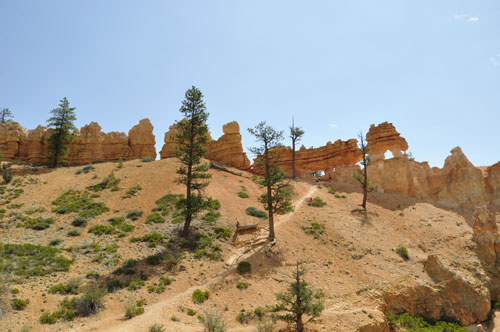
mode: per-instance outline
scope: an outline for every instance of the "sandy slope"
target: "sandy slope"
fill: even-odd
[[[345,194],[348,198],[338,198],[328,193],[327,188],[297,181],[294,199],[296,206],[294,213],[278,217],[276,228],[278,240],[269,257],[264,253],[268,246],[251,246],[266,236],[266,221],[261,222],[261,231],[239,236],[237,244],[223,243],[223,261],[216,262],[189,257],[182,262],[186,270],[172,275],[160,269],[146,282],[147,287],[162,275],[174,277],[175,281],[163,294],[148,294],[146,287],[136,291],[122,290],[106,296],[104,311],[90,318],[80,318],[72,322],[60,322],[52,326],[37,324],[41,309],[54,311],[64,296],[58,295],[44,295],[48,286],[94,270],[104,275],[109,274],[117,266],[100,264],[83,255],[78,255],[69,273],[61,273],[45,278],[35,278],[17,286],[21,291],[19,298],[30,298],[31,302],[25,311],[7,314],[0,322],[0,330],[18,331],[25,324],[36,327],[32,331],[147,331],[149,326],[155,323],[162,324],[170,331],[201,331],[202,327],[197,318],[179,310],[180,306],[193,309],[200,313],[206,308],[216,304],[232,331],[255,331],[254,322],[244,326],[234,319],[242,308],[249,310],[275,303],[275,292],[285,290],[296,261],[301,260],[308,271],[306,279],[312,287],[324,289],[326,296],[326,309],[317,324],[312,326],[321,331],[356,331],[362,326],[373,326],[373,332],[383,319],[384,304],[380,295],[384,292],[431,281],[423,270],[422,261],[430,254],[437,254],[445,265],[467,277],[478,263],[477,257],[468,249],[472,232],[465,219],[457,213],[440,209],[432,205],[393,195],[375,194],[369,205],[370,214],[367,219],[351,212],[362,201],[358,193]],[[57,224],[45,231],[34,231],[21,228],[0,229],[1,242],[31,243],[46,244],[53,238],[64,238],[63,247],[74,246],[84,242],[98,241],[104,245],[116,242],[119,246],[118,253],[122,262],[128,258],[143,258],[162,249],[129,243],[129,238],[152,231],[171,232],[173,225],[145,225],[144,220],[154,206],[155,200],[168,192],[181,193],[183,188],[175,183],[175,160],[164,160],[147,163],[138,161],[126,162],[124,168],[116,169],[116,163],[98,164],[94,173],[75,175],[76,167],[66,168],[42,174],[24,175],[37,179],[39,183],[24,186],[25,193],[14,202],[26,204],[20,210],[41,206],[50,207],[50,202],[69,188],[81,189],[99,180],[93,178],[95,173],[100,180],[114,170],[124,189],[118,192],[104,191],[100,199],[110,207],[110,211],[93,221],[91,225],[105,222],[111,216],[121,215],[135,207],[146,212],[135,224],[136,228],[132,234],[124,238],[99,237],[83,232],[81,237],[74,238],[66,237],[72,218],[58,215]],[[241,177],[218,171],[211,171],[213,178],[206,193],[222,202],[222,218],[217,223],[234,227],[237,220],[244,224],[252,219],[243,213],[247,206],[261,207],[256,198],[262,191],[247,172]],[[147,299],[146,313],[130,320],[123,319],[125,305],[131,296]],[[190,298],[195,288],[209,289],[212,295],[208,303],[196,306]],[[242,277],[231,267],[242,258],[252,263],[252,274]],[[326,232],[317,239],[303,231],[303,227],[309,227],[313,221],[324,226]],[[123,192],[128,188],[139,183],[143,188],[136,197],[122,199]],[[304,204],[309,198],[318,196],[328,203],[325,207],[317,208]],[[408,248],[411,259],[406,263],[393,250],[402,244]],[[250,198],[241,200],[236,194],[243,185],[247,188]],[[247,290],[238,290],[235,285],[239,280],[251,284]],[[180,321],[172,321],[173,315]]]

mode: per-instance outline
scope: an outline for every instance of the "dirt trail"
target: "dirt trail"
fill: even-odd
[[[124,321],[122,315],[118,317],[108,317],[99,320],[97,324],[90,323],[86,326],[81,327],[77,327],[72,331],[95,331],[118,332],[126,332],[141,331],[153,324],[162,322],[167,318],[162,314],[166,309],[174,305],[185,297],[190,297],[194,290],[207,288],[231,273],[232,268],[239,260],[248,258],[268,244],[267,233],[269,229],[263,228],[253,242],[237,250],[225,261],[225,269],[219,272],[212,278],[200,284],[191,287],[180,293],[147,307],[145,313],[133,319]],[[317,188],[313,185],[307,193],[294,202],[295,209],[292,213],[278,217],[275,226],[277,228],[289,221],[294,214],[298,211],[306,199],[312,196],[315,192]],[[182,324],[174,324],[177,326],[166,326],[167,331],[199,331],[198,327]]]

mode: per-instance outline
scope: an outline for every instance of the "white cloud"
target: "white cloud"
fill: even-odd
[[[336,128],[337,126],[338,125],[331,123],[333,124],[329,124],[330,127],[332,128]]]
[[[456,14],[455,13],[454,18],[458,20],[463,21],[470,23],[478,23],[480,18],[477,16],[473,16],[465,14]]]

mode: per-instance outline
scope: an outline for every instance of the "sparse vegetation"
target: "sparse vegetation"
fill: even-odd
[[[248,215],[262,219],[268,218],[267,217],[267,213],[254,207],[249,207],[245,210],[247,215]]]
[[[126,217],[134,221],[139,219],[143,214],[143,211],[135,209],[128,211]]]
[[[125,198],[129,197],[136,196],[137,192],[143,189],[142,188],[140,185],[136,185],[130,188],[126,191],[126,195],[124,196]]]
[[[410,259],[408,251],[406,247],[402,246],[397,248],[396,247],[396,251],[400,257],[401,257],[405,260],[409,260]]]
[[[25,228],[36,230],[43,230],[49,228],[51,224],[55,223],[55,218],[50,218],[39,217],[31,219],[30,219],[25,222],[24,225]]]
[[[202,291],[199,289],[197,289],[193,292],[192,297],[194,303],[200,304],[204,302],[209,299],[210,295],[210,293],[207,289],[207,291]]]
[[[249,285],[249,284],[245,282],[239,281],[238,283],[237,281],[236,287],[237,289],[242,290],[247,289]]]
[[[16,275],[28,277],[33,276],[42,276],[60,271],[68,271],[71,263],[71,261],[60,255],[60,250],[53,247],[47,247],[29,244],[4,244],[0,243],[0,273],[4,274],[8,274],[12,273]]]
[[[78,213],[79,216],[86,219],[90,219],[95,217],[109,210],[104,203],[94,201],[93,198],[99,197],[96,195],[91,195],[85,191],[81,191],[69,190],[60,196],[51,203],[56,206],[52,211],[60,214],[73,213]]]
[[[74,173],[77,175],[82,174],[86,174],[90,172],[91,171],[95,170],[95,167],[91,165],[88,165],[84,167],[76,172]]]
[[[86,218],[81,217],[77,217],[72,221],[72,225],[76,227],[85,227],[87,225],[88,221]]]
[[[310,206],[317,207],[322,207],[326,205],[326,201],[325,203],[320,197],[315,197],[315,198],[308,201],[308,205]]]
[[[88,232],[99,236],[106,234],[110,234],[114,232],[115,232],[115,227],[113,226],[98,224],[100,225],[95,225],[90,228],[89,228]]]
[[[212,308],[212,309],[204,311],[204,316],[201,317],[200,320],[204,327],[204,328],[203,332],[223,332],[227,331],[226,323],[225,323],[221,314],[214,308]]]
[[[130,240],[132,243],[137,242],[147,242],[150,248],[151,247],[155,247],[160,243],[162,243],[164,239],[163,235],[157,232],[155,232],[148,234],[144,235],[141,237],[134,237]]]
[[[70,280],[65,284],[58,284],[54,285],[49,288],[49,294],[54,294],[71,295],[75,295],[79,293],[79,288],[81,284],[81,280],[79,278],[75,278]]]
[[[468,332],[469,330],[465,327],[463,327],[455,323],[441,321],[437,321],[434,325],[426,321],[421,317],[411,315],[407,313],[396,315],[390,311],[385,314],[389,322],[390,327],[394,331],[421,332]]]
[[[21,311],[25,309],[29,302],[29,300],[17,299],[18,298],[14,299],[13,299],[11,303],[14,310]]]
[[[166,330],[164,326],[163,325],[155,324],[150,327],[148,331],[151,332],[166,332]]]
[[[125,315],[125,319],[130,319],[139,315],[143,314],[145,310],[144,309],[145,300],[138,300],[130,299],[126,307]]]
[[[106,294],[105,290],[96,286],[86,286],[83,290],[81,297],[72,300],[72,306],[78,316],[84,317],[98,312],[104,308],[103,303],[103,298]]]
[[[237,268],[238,273],[242,274],[246,273],[250,273],[251,271],[251,263],[250,263],[246,261],[243,261],[238,263]]]
[[[79,230],[75,229],[71,230],[66,234],[69,236],[73,237],[80,236],[81,234]]]
[[[155,160],[153,157],[148,156],[143,158],[140,160],[143,162],[151,162]]]
[[[227,240],[231,237],[232,233],[232,231],[230,228],[219,226],[218,226],[214,228],[214,233],[215,233],[217,238],[222,238],[226,240]]]
[[[112,190],[110,191],[115,191],[119,190],[118,184],[121,182],[121,178],[116,178],[113,172],[111,172],[104,180],[97,184],[87,187],[87,189],[88,189],[95,192],[101,191],[109,188]]]
[[[325,233],[325,227],[322,225],[316,222],[312,222],[310,227],[308,227],[302,226],[302,228],[305,232],[307,234],[313,235],[314,239],[319,239],[321,235]]]
[[[146,218],[146,224],[150,224],[154,223],[156,224],[161,223],[165,223],[166,219],[159,214],[160,213],[155,212],[151,214]]]
[[[328,193],[335,195],[337,192],[337,190],[336,189],[332,187],[328,187]]]

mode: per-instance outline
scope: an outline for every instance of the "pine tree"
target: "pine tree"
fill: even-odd
[[[67,99],[65,96],[60,102],[59,107],[49,111],[52,115],[47,121],[48,127],[54,129],[54,133],[48,138],[49,144],[48,150],[51,156],[50,162],[52,167],[56,167],[62,163],[69,149],[67,143],[73,140],[73,131],[76,129],[73,122],[76,120],[75,107],[70,107]]]
[[[361,131],[358,135],[358,137],[360,140],[360,154],[362,155],[362,159],[360,163],[362,167],[362,170],[358,170],[353,173],[353,178],[357,180],[361,184],[363,191],[363,198],[361,206],[366,213],[366,206],[368,193],[376,189],[376,186],[372,186],[369,181],[368,176],[368,167],[371,163],[370,157],[368,153],[371,149],[371,147],[367,146],[365,137]]]
[[[14,117],[12,113],[9,109],[10,108],[2,108],[4,109],[0,110],[0,123],[5,123],[11,121],[12,118]]]
[[[297,262],[296,272],[294,274],[295,281],[290,284],[287,290],[276,294],[278,304],[272,307],[271,311],[276,313],[285,312],[284,314],[277,315],[277,318],[290,324],[295,323],[298,332],[304,332],[304,325],[319,317],[324,308],[324,304],[322,300],[325,294],[321,291],[314,291],[309,288],[307,283],[301,278],[305,274],[304,270],[299,268],[299,263]],[[303,321],[308,317],[307,321]]]
[[[298,143],[302,138],[305,132],[299,127],[295,127],[294,124],[293,117],[292,119],[292,125],[293,126],[289,127],[290,131],[290,137],[292,140],[292,177],[295,181],[296,176],[295,171],[295,157],[296,143]]]
[[[291,203],[291,197],[293,190],[289,183],[286,181],[287,173],[276,165],[277,159],[274,149],[280,146],[283,138],[283,131],[277,131],[264,122],[260,122],[255,128],[249,128],[248,130],[262,146],[249,148],[251,152],[263,159],[254,166],[264,169],[264,176],[258,183],[266,188],[266,193],[260,196],[259,200],[268,212],[269,228],[269,238],[272,242],[275,238],[274,225],[274,214],[284,214],[293,211],[293,207]]]
[[[208,164],[202,162],[202,158],[207,151],[206,147],[209,142],[208,127],[206,123],[209,114],[203,101],[203,94],[194,85],[191,89],[187,90],[180,111],[184,116],[183,120],[176,122],[175,126],[179,132],[175,139],[177,146],[177,158],[181,161],[181,166],[177,169],[177,173],[181,176],[176,180],[180,183],[186,185],[186,197],[184,203],[185,220],[182,235],[183,237],[187,237],[190,232],[190,226],[193,216],[203,208],[203,202],[201,196],[201,190],[210,183],[206,180],[212,177],[208,172]],[[194,194],[196,190],[198,194]]]

